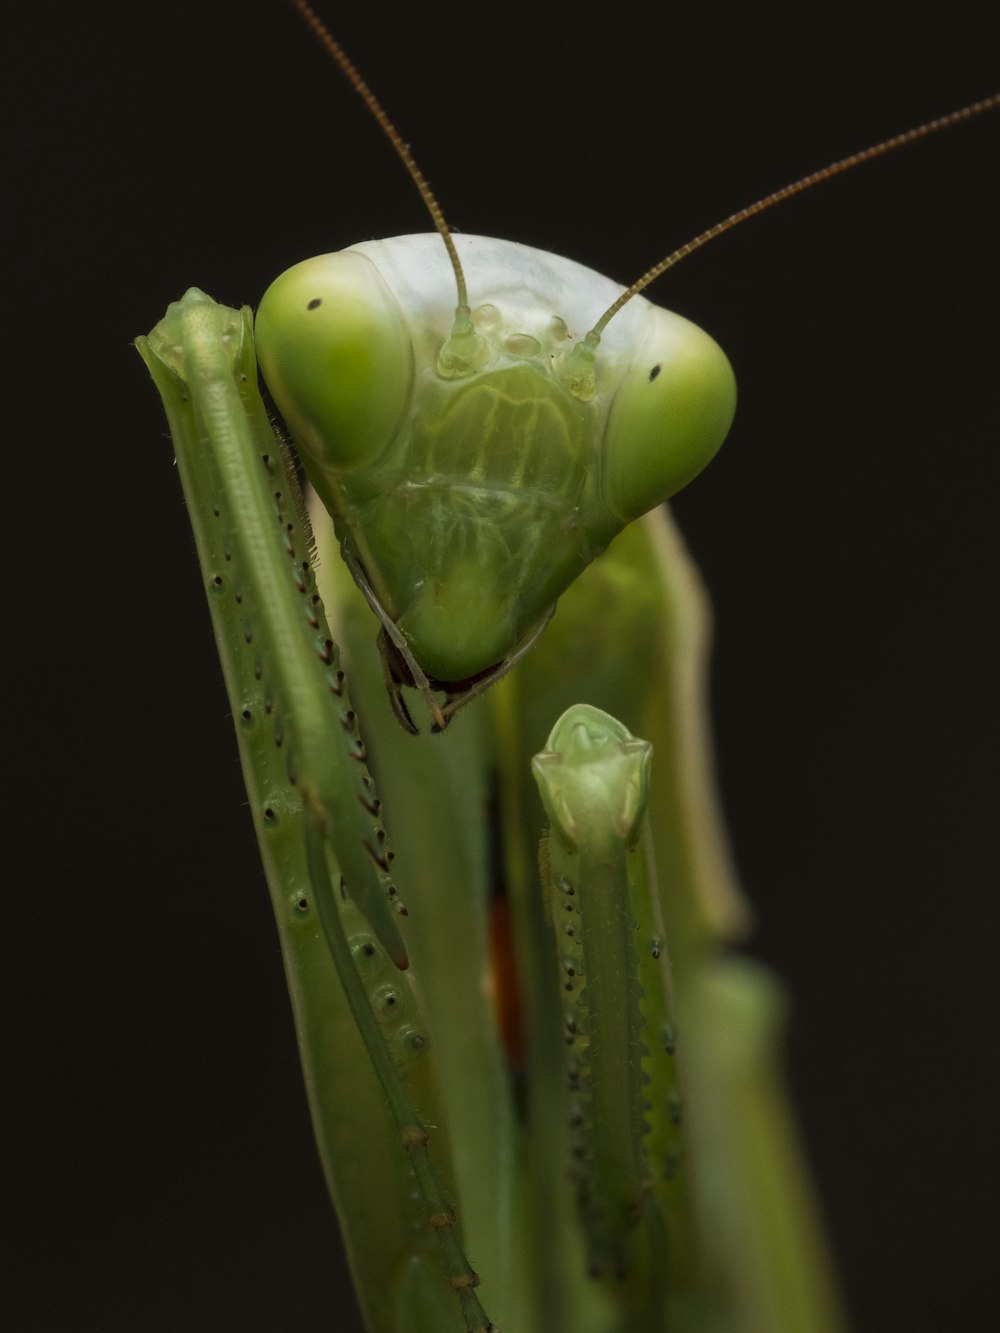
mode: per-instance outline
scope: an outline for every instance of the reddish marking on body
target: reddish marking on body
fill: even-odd
[[[489,922],[490,989],[497,1025],[508,1062],[513,1069],[519,1071],[524,1067],[524,1045],[521,996],[517,972],[509,907],[505,895],[494,896],[490,909]]]

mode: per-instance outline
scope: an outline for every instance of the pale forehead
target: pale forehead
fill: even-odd
[[[532,332],[556,315],[564,320],[572,338],[582,338],[605,310],[622,292],[623,286],[567,258],[509,241],[456,233],[453,237],[465,271],[471,308],[490,303],[501,307],[505,322]],[[455,284],[445,247],[436,232],[361,242],[348,248],[371,259],[394,294],[406,317],[434,324],[443,339],[451,331],[455,302]],[[607,353],[635,344],[647,327],[651,306],[643,298],[635,298],[611,321],[601,341]]]

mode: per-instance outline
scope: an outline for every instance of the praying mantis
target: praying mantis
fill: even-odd
[[[529,1224],[540,1229],[533,1235],[537,1243],[545,1223],[539,1218],[540,1198],[551,1188],[555,1197],[561,1190],[566,1167],[557,1153],[550,1154],[549,1174],[538,1173],[529,1207],[524,1199],[510,1198],[501,1201],[502,1188],[511,1194],[530,1189],[533,1173],[524,1166],[526,1161],[541,1169],[547,1154],[545,1142],[526,1148],[520,1140],[520,1111],[512,1087],[520,1076],[505,1068],[500,1057],[508,1058],[494,1034],[490,1058],[491,1075],[477,1090],[480,1098],[486,1085],[500,1093],[492,1108],[459,1089],[462,1082],[473,1082],[467,1071],[460,1078],[453,1073],[442,1078],[451,1134],[464,1138],[455,1151],[456,1160],[468,1162],[475,1155],[469,1139],[490,1139],[491,1173],[480,1162],[472,1172],[460,1170],[461,1185],[438,1182],[425,1190],[424,1214],[432,1219],[429,1230],[438,1233],[452,1232],[448,1201],[457,1192],[467,1236],[489,1219],[507,1219],[488,1242],[480,1237],[476,1265],[481,1270],[483,1305],[477,1308],[475,1290],[465,1283],[462,1259],[452,1254],[446,1260],[447,1278],[456,1287],[460,1300],[454,1303],[441,1294],[436,1276],[437,1252],[425,1235],[413,1245],[412,1261],[397,1264],[386,1276],[362,1272],[377,1246],[368,1232],[364,1241],[356,1242],[355,1261],[371,1327],[465,1327],[469,1330],[486,1324],[483,1322],[490,1290],[503,1308],[506,1301],[508,1308],[495,1316],[491,1307],[488,1314],[502,1327],[654,1327],[656,1319],[672,1319],[670,1326],[692,1327],[739,1326],[733,1322],[738,1316],[715,1304],[732,1298],[701,1289],[695,1280],[689,1288],[671,1293],[657,1286],[655,1235],[663,1219],[644,1220],[641,1240],[636,1245],[641,1254],[609,1263],[610,1270],[589,1278],[580,1255],[587,1249],[576,1232],[572,1208],[564,1199],[555,1205],[560,1224],[540,1271],[536,1255],[517,1248],[526,1246]],[[471,706],[478,710],[463,734],[458,729],[466,719],[457,719],[444,738],[423,737],[419,741],[396,733],[395,724],[390,717],[386,726],[377,721],[385,703],[377,699],[381,687],[381,671],[374,661],[365,662],[366,639],[372,637],[366,614],[359,616],[356,595],[349,582],[324,597],[339,622],[335,637],[343,639],[355,664],[350,674],[351,688],[356,692],[370,750],[375,762],[383,745],[379,785],[393,789],[384,798],[386,827],[400,847],[412,838],[412,859],[421,863],[421,874],[452,886],[452,898],[465,890],[471,900],[477,895],[469,890],[469,866],[483,861],[483,854],[467,847],[460,867],[434,868],[445,845],[472,841],[489,842],[494,823],[507,850],[502,863],[514,881],[527,881],[534,858],[527,850],[530,839],[521,829],[519,814],[528,798],[519,784],[525,781],[529,756],[524,751],[542,740],[528,744],[525,738],[538,732],[538,718],[525,719],[534,711],[545,714],[543,733],[556,723],[558,712],[555,701],[567,690],[579,690],[580,669],[573,665],[573,636],[564,628],[572,625],[579,638],[596,619],[595,607],[600,607],[603,633],[615,637],[607,590],[622,587],[628,591],[621,614],[626,618],[617,629],[622,641],[635,641],[642,627],[657,624],[664,608],[655,604],[644,604],[637,594],[637,583],[658,586],[653,572],[662,556],[663,533],[643,538],[649,545],[641,545],[610,576],[603,598],[600,593],[581,593],[585,599],[575,616],[568,594],[557,618],[511,681],[496,686],[496,692]],[[465,1028],[472,1005],[461,1012],[459,1024],[448,1014],[463,1003],[455,1000],[458,974],[464,969],[466,990],[461,992],[469,1000],[487,979],[495,990],[503,988],[495,973],[487,968],[481,950],[484,919],[482,901],[478,920],[461,917],[459,906],[452,900],[444,903],[442,913],[431,922],[427,906],[422,906],[425,931],[440,932],[438,943],[425,937],[423,970],[416,966],[419,949],[414,945],[414,972],[419,972],[427,1009],[437,1020],[429,1024],[432,1043],[447,1049],[448,1041],[469,1042]],[[800,1245],[790,1262],[792,1269],[804,1274],[806,1286],[812,1288],[800,1298],[806,1302],[807,1317],[784,1310],[776,1323],[767,1304],[770,1294],[758,1298],[764,1303],[742,1308],[749,1327],[837,1327],[836,1297],[825,1273],[818,1241],[812,1238],[812,1223],[808,1220],[798,1235]],[[305,857],[313,882],[330,880],[330,900],[336,901],[336,878],[316,844],[324,837],[326,812],[317,812],[315,793],[303,792],[301,808],[265,808],[262,816],[299,830],[293,835],[305,844]],[[684,1039],[692,1042],[700,1024],[707,1024],[706,1014],[720,1018],[703,1032],[705,1049],[713,1047],[712,1029],[737,1030],[742,1001],[752,1009],[755,1002],[766,1008],[776,1004],[773,995],[762,981],[761,997],[751,1003],[734,977],[734,993],[718,993],[689,1009],[689,1035]],[[392,917],[384,917],[377,888],[363,901],[359,898],[364,920],[355,920],[347,939],[360,941],[354,962],[360,972],[367,964],[361,960],[377,956],[364,951],[381,945],[390,957],[400,926]],[[363,1156],[363,1179],[357,1190],[376,1196],[379,1188],[385,1201],[397,1197],[400,1185],[393,1182],[391,1153],[387,1164],[379,1162],[376,1149]],[[723,866],[715,870],[715,883],[723,882],[714,910],[718,915],[712,930],[737,935],[743,913]],[[704,925],[685,923],[683,917],[672,932],[666,932],[665,950],[672,955],[675,974],[685,972],[685,951],[703,948]],[[413,1039],[420,1039],[410,1054],[417,1060],[428,1035],[422,1029],[418,1009],[382,1028],[390,1046]],[[546,1093],[562,1110],[554,1113],[566,1120],[564,1076],[552,1083],[540,1071],[545,1062],[543,1055],[551,1050],[551,1030],[534,1056],[536,1090],[545,1082]],[[628,678],[637,663],[613,664],[613,671],[622,675],[607,688],[619,697],[643,700],[650,692],[642,679]],[[407,1007],[409,999],[402,993],[401,984],[382,968],[376,978],[368,979],[368,993],[379,995],[389,1005]],[[301,909],[306,916],[290,929],[301,928],[308,920],[312,947],[333,949],[328,933],[324,946],[311,915],[312,902]],[[356,1039],[343,1019],[339,1036],[346,1048],[355,1040],[350,1060],[365,1061],[365,1055],[358,1054]],[[421,1088],[419,1100],[429,1124],[434,1122],[426,1109],[440,1094],[432,1085]],[[716,1144],[718,1161],[732,1148],[733,1131],[722,1128]],[[729,1219],[737,1233],[717,1243],[724,1253],[728,1245],[730,1262],[738,1250],[738,1219]],[[708,844],[718,846],[710,798],[700,794],[702,806],[708,800]],[[521,964],[534,976],[533,952],[539,941],[521,938],[531,962]],[[544,935],[545,926],[537,908],[526,908],[528,921]],[[760,1031],[754,1026],[753,1014],[741,1049],[752,1048]],[[314,1064],[314,1089],[320,1079],[333,1078],[335,1070]],[[593,676],[601,674],[592,646],[587,649],[586,661]],[[403,1201],[395,1205],[403,1219],[403,1231],[414,1227]],[[384,1201],[374,1230],[389,1232]],[[698,594],[690,589],[672,594],[684,602],[697,602]],[[803,1189],[804,1202],[788,1202],[785,1206],[802,1209],[807,1220],[811,1209]],[[679,742],[654,738],[654,744],[676,753]],[[336,571],[336,557],[328,550],[321,567]],[[725,1254],[713,1256],[707,1266],[726,1269]],[[633,1202],[638,1210],[645,1188],[644,1184],[633,1189]],[[732,1291],[736,1278],[731,1271],[722,1283],[722,1289]],[[471,804],[461,805],[461,785],[468,784]],[[356,799],[344,796],[342,804],[356,815]],[[733,1164],[733,1197],[737,1196],[738,1163]],[[437,950],[448,966],[435,966],[432,951]],[[459,769],[457,786],[454,772],[434,773],[438,767]],[[359,1111],[360,1124],[371,1110],[371,1101]],[[541,989],[542,964],[531,984]],[[377,865],[377,858],[371,858],[379,874],[388,874],[387,865]],[[671,558],[683,570],[683,558],[675,550]],[[713,1098],[702,1090],[702,1107],[710,1105]],[[417,805],[414,795],[423,789],[426,802]],[[419,880],[413,878],[414,891],[401,894],[413,900]],[[452,931],[452,946],[445,948],[441,941]],[[371,846],[378,851],[379,829],[373,834]],[[542,753],[561,753],[558,746],[549,746]],[[386,1296],[382,1299],[373,1294],[381,1284]],[[691,1094],[697,1106],[700,1097],[696,1085]],[[651,645],[653,660],[664,650]],[[699,737],[692,742],[696,754],[701,750]],[[299,910],[299,899],[283,905]],[[369,926],[374,933],[375,943],[364,934]],[[659,849],[660,861],[670,856],[667,850]],[[415,931],[419,914],[412,902]],[[586,719],[586,726],[597,726],[594,716]],[[747,977],[749,993],[758,982]],[[559,821],[550,811],[549,819],[554,828]],[[440,808],[444,803],[446,818],[442,826]],[[599,690],[598,684],[588,681],[588,690]],[[409,1145],[419,1151],[425,1146],[415,1141]],[[333,659],[323,665],[337,672]],[[346,1215],[345,1227],[350,1232],[352,1220]],[[231,339],[233,332],[228,326],[223,336]],[[701,1172],[710,1173],[711,1167],[703,1163]],[[744,1292],[753,1288],[753,1273]],[[482,808],[493,806],[487,819]],[[385,1167],[384,1178],[372,1180]],[[606,1226],[601,1240],[608,1245]],[[255,725],[255,718],[245,719],[247,725]],[[357,622],[362,619],[366,628],[358,629]],[[390,1068],[385,1075],[391,1082],[393,1075]],[[445,1056],[460,1064],[457,1055]],[[400,875],[405,857],[400,853]],[[626,1245],[620,1234],[615,1243]],[[627,619],[630,611],[639,623]],[[500,1267],[491,1275],[491,1263]],[[321,552],[325,538],[318,536]],[[656,715],[656,700],[649,706]],[[337,910],[354,910],[349,904]],[[507,812],[496,815],[496,806]],[[331,902],[321,899],[328,911]],[[773,1128],[777,1121],[773,1117],[768,1123]],[[334,818],[339,817],[340,809],[333,810]],[[249,378],[253,370],[241,371]],[[561,1030],[554,1035],[564,1041]],[[534,1090],[536,1101],[543,1095]],[[354,737],[352,718],[349,733]],[[479,1040],[491,1043],[480,1033]],[[686,929],[692,939],[684,940]]]

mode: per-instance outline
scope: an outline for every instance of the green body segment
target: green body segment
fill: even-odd
[[[684,1080],[691,1118],[692,1173],[697,1182],[702,1228],[701,1263],[727,1314],[726,1328],[797,1333],[846,1333],[847,1326],[805,1159],[781,1072],[787,1001],[781,986],[764,967],[747,958],[709,958],[691,981],[686,1000]]]
[[[716,343],[694,326],[641,300],[628,307],[597,353],[593,389],[581,392],[567,369],[585,318],[618,292],[615,284],[563,259],[485,238],[458,237],[478,304],[472,309],[473,351],[465,361],[445,353],[454,314],[436,237],[401,237],[304,262],[277,279],[262,299],[256,326],[262,372],[301,449],[309,477],[335,519],[339,537],[429,678],[458,683],[500,664],[545,617],[559,596],[627,523],[682,487],[709,461],[727,432],[736,402],[732,371]]]
[[[627,1266],[624,1240],[639,1223],[651,1178],[643,1149],[644,1118],[640,993],[635,918],[630,901],[628,857],[636,842],[649,791],[650,745],[633,738],[617,720],[587,705],[577,705],[556,722],[545,751],[534,759],[533,769],[552,828],[547,851],[552,882],[552,914],[558,952],[562,955],[561,983],[567,1002],[566,1041],[569,1058],[571,1121],[577,1130],[576,1165],[582,1211],[590,1241],[590,1265],[595,1276],[610,1268],[622,1276]]]

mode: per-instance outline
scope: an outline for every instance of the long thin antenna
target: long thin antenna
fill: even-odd
[[[587,336],[587,341],[595,345],[610,319],[631,299],[664,273],[700,247],[748,219],[797,194],[854,167],[970,118],[1000,106],[1000,93],[979,101],[852,154],[779,189],[731,215],[690,240],[648,270],[607,309]]]
[[[385,133],[415,184],[448,252],[456,281],[459,313],[468,313],[468,301],[465,277],[453,238],[436,197],[409,150],[390,119],[367,84],[320,17],[306,0],[289,0],[300,14],[347,78]]]

